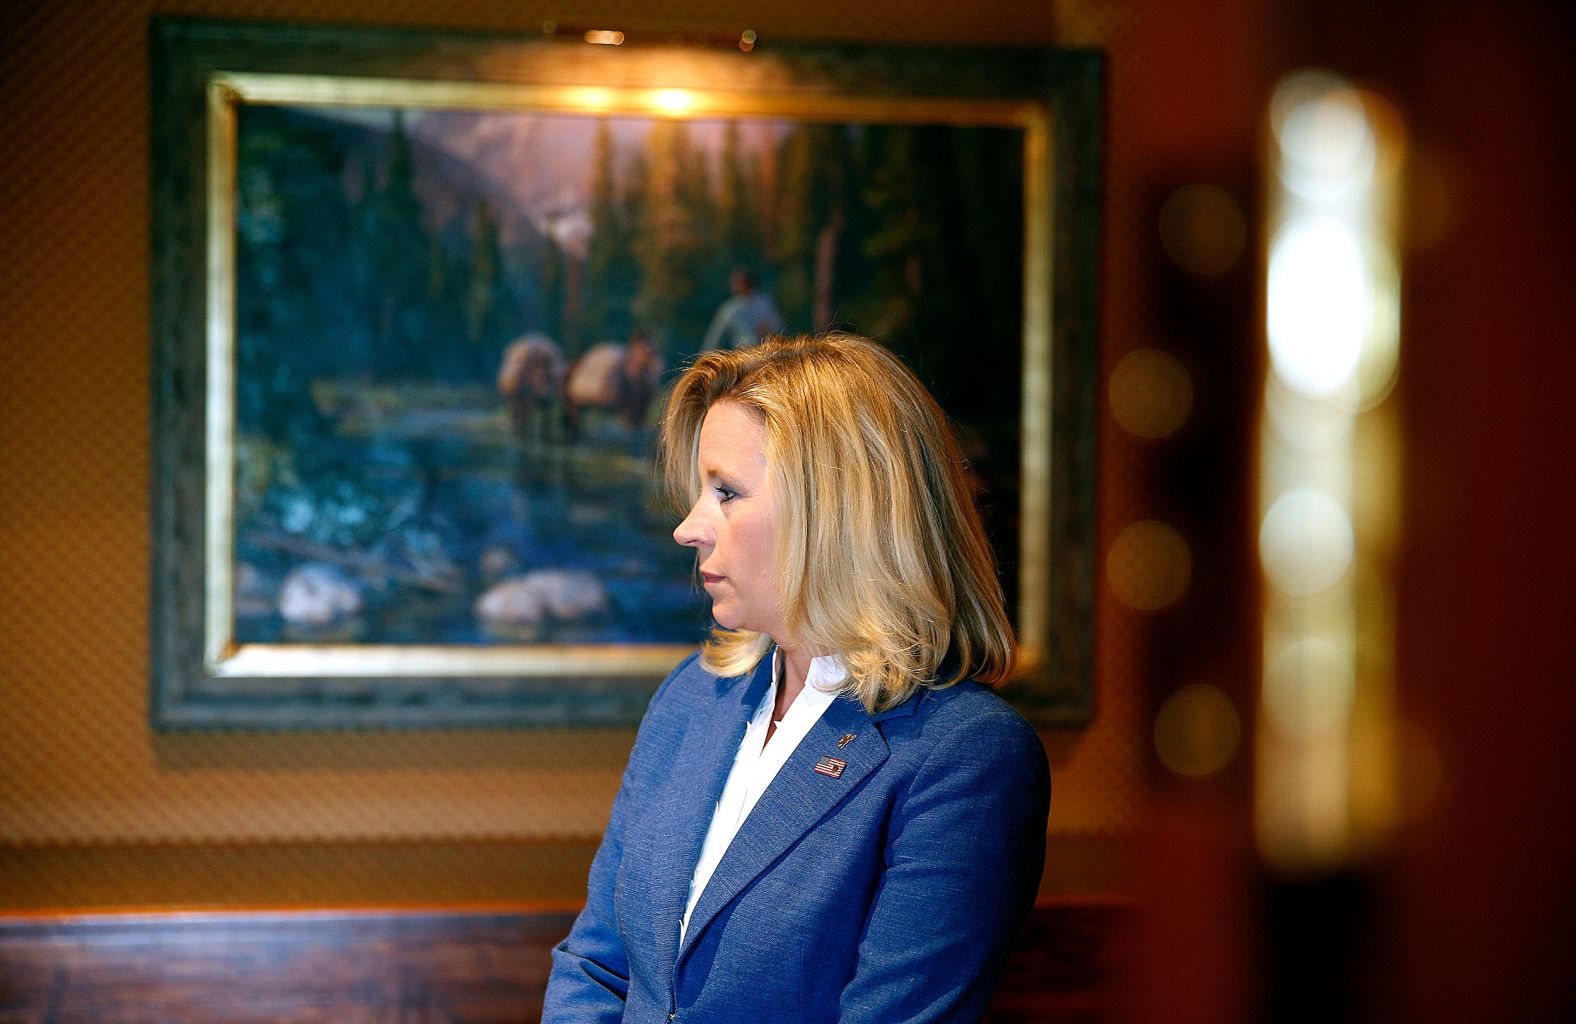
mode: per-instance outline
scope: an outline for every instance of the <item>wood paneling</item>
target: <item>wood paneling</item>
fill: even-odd
[[[539,1020],[551,946],[567,932],[573,916],[567,912],[433,912],[419,911],[140,915],[0,920],[0,1021],[4,1024],[238,1024],[285,1021],[301,1024],[508,1024]],[[1090,1022],[1110,1019],[1113,1000],[1107,950],[1125,912],[1111,905],[1043,907],[1036,911],[1010,963],[988,1019],[993,1024]]]

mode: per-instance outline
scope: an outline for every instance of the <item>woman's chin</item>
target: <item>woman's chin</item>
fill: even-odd
[[[756,626],[751,624],[746,616],[739,615],[726,608],[718,608],[714,606],[712,616],[716,625],[727,630],[758,632],[762,631]]]

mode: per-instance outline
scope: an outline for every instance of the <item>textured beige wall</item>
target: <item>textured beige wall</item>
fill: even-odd
[[[148,729],[148,119],[146,31],[149,14],[533,31],[544,21],[685,29],[754,27],[765,38],[1001,44],[1094,43],[1113,50],[1113,118],[1122,118],[1128,14],[1106,5],[927,0],[753,4],[700,0],[551,4],[530,0],[247,0],[200,2],[11,0],[0,17],[0,568],[0,903],[63,903],[186,902],[255,900],[268,886],[234,880],[295,874],[320,880],[303,899],[376,900],[377,884],[322,888],[335,863],[354,876],[355,862],[326,852],[388,843],[449,850],[469,881],[455,890],[410,880],[444,873],[433,866],[385,865],[391,899],[577,898],[587,850],[604,823],[632,731],[525,731],[155,735]],[[1085,731],[1046,735],[1055,774],[1052,888],[1075,893],[1113,884],[1098,850],[1132,833],[1141,820],[1142,754],[1148,735],[1135,676],[1145,648],[1144,623],[1101,603],[1098,642],[1098,719]],[[1129,149],[1117,119],[1112,135],[1112,257],[1107,259],[1106,363],[1136,344],[1136,330],[1122,302],[1136,272],[1122,257]],[[1117,437],[1101,446],[1101,536],[1144,513],[1140,453]],[[537,872],[538,882],[510,888],[492,853],[502,843],[530,846],[518,870]],[[148,850],[224,850],[189,870]],[[94,863],[141,880],[123,887],[92,877]],[[284,848],[319,850],[299,863],[277,853]]]

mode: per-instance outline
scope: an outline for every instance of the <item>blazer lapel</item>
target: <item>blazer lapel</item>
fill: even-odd
[[[841,696],[832,703],[794,751],[753,808],[707,884],[690,919],[680,958],[689,950],[722,908],[823,818],[872,771],[888,758],[887,746],[873,720],[856,700]],[[823,758],[836,759],[823,765],[823,772],[816,769]],[[709,812],[701,823],[703,831],[709,820]],[[855,738],[839,745],[849,734]]]
[[[658,955],[667,976],[671,976],[677,955],[678,931],[693,874],[712,817],[751,716],[770,685],[772,657],[769,653],[749,676],[741,680],[719,680],[719,686],[733,684],[719,695],[717,713],[696,715],[679,748],[671,754],[678,763],[669,770],[670,783],[653,809],[663,820],[674,823],[675,839],[654,851],[652,905],[657,938]]]

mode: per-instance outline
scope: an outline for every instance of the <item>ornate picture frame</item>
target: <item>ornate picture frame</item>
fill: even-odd
[[[506,36],[155,19],[152,24],[152,718],[155,728],[310,728],[634,724],[661,676],[694,647],[706,624],[649,483],[650,432],[662,385],[696,348],[711,308],[732,309],[722,279],[778,298],[789,330],[851,327],[889,343],[915,366],[959,425],[980,478],[1020,637],[1019,670],[1005,692],[1041,726],[1079,725],[1091,716],[1097,303],[1103,64],[1095,52],[683,42]],[[721,195],[729,168],[748,166],[769,225],[744,231],[770,243],[676,255],[642,236],[624,246],[651,262],[609,277],[608,214],[587,195],[622,179],[619,203],[663,180],[656,158],[627,148],[660,136],[679,151],[677,188]],[[834,235],[782,212],[797,151],[812,169],[835,165],[829,148],[883,145],[843,187],[867,223],[851,227],[839,207]],[[538,355],[556,384],[550,408],[536,409],[520,379]],[[574,193],[560,167],[615,166],[624,145],[627,163]],[[861,266],[861,286],[829,298],[832,259]],[[650,392],[629,369],[654,349]],[[808,230],[801,267],[785,239]],[[894,185],[884,167],[924,171]],[[688,271],[658,287],[656,267]]]

